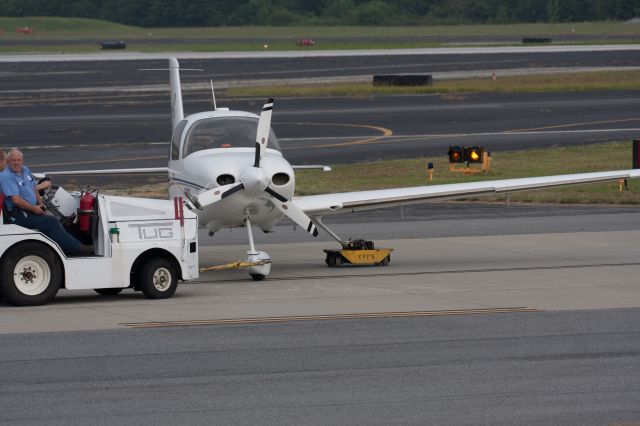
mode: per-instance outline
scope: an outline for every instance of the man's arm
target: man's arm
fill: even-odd
[[[37,215],[43,215],[44,211],[41,207],[41,200],[38,196],[38,205],[33,205],[24,200],[23,198],[17,195],[10,196],[10,198],[14,205],[19,208],[23,210],[31,212]]]
[[[41,190],[50,188],[52,186],[52,182],[50,180],[46,180],[37,184],[35,189],[37,190],[35,191],[41,191]]]
[[[36,197],[36,204],[40,206],[44,205],[42,198],[37,188],[38,187],[34,188],[34,192]]]

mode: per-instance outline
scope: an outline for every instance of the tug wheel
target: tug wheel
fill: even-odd
[[[19,306],[31,306],[47,304],[57,293],[62,284],[63,271],[59,260],[53,251],[42,244],[34,242],[26,242],[9,249],[0,267],[0,295],[11,304]]]
[[[139,278],[139,288],[148,299],[166,299],[172,297],[177,288],[178,282],[178,272],[176,267],[171,260],[163,257],[156,257],[148,260],[141,266]]]
[[[266,276],[262,274],[250,274],[253,280],[256,281],[262,281],[264,280]]]
[[[387,266],[389,264],[390,260],[390,255],[388,255],[378,264],[381,266]]]

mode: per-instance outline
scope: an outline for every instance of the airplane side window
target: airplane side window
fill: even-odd
[[[180,141],[185,127],[187,123],[187,120],[183,120],[178,123],[172,136],[171,145],[171,152],[170,156],[171,160],[178,160],[179,158]]]

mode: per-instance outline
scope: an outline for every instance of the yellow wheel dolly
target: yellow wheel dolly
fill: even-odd
[[[343,244],[343,249],[326,249],[322,250],[326,253],[326,262],[329,267],[337,267],[347,264],[373,266],[387,266],[390,261],[390,254],[393,249],[383,248],[375,249],[372,241],[358,240],[351,240]]]

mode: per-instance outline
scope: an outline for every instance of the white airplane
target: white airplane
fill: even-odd
[[[249,248],[247,262],[265,263],[248,269],[254,280],[261,280],[271,271],[269,254],[256,250],[253,241],[252,226],[267,232],[285,216],[315,237],[320,227],[344,247],[348,244],[323,224],[322,217],[333,214],[489,194],[640,177],[640,170],[625,170],[451,184],[350,192],[294,197],[295,181],[294,168],[282,155],[276,136],[270,126],[273,104],[272,98],[263,107],[259,116],[251,113],[220,108],[184,117],[178,60],[169,59],[170,71],[172,126],[173,131],[168,166],[160,168],[119,169],[71,172],[49,172],[44,175],[169,172],[169,198],[186,196],[198,214],[200,226],[208,229],[211,236],[221,228],[247,227]]]

